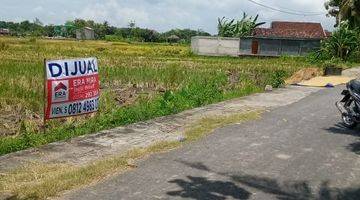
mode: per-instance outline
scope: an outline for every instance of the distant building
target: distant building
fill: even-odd
[[[8,29],[0,28],[0,35],[10,35],[10,30]]]
[[[251,36],[239,38],[208,37],[197,36],[192,38],[192,51],[196,54],[200,55],[219,56],[240,56],[244,55],[257,56],[270,56],[293,55],[297,56],[301,55],[305,55],[314,50],[320,48],[320,42],[331,35],[331,33],[325,31],[320,23],[298,22],[284,22],[279,21],[275,22],[272,22],[270,28],[256,28]]]
[[[176,35],[172,35],[167,38],[167,39],[169,43],[175,43],[179,42],[180,39],[181,38]]]
[[[94,40],[95,38],[95,33],[93,29],[89,27],[85,27],[81,29],[77,29],[76,32],[76,39],[81,40]]]
[[[324,30],[320,23],[298,22],[287,22],[277,21],[272,23],[270,28],[256,28],[252,36],[248,37],[241,38],[240,47],[240,55],[259,55],[268,56],[291,55],[305,55],[315,49],[319,48],[321,40],[325,39],[328,35]]]

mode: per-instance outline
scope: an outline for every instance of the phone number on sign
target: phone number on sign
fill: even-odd
[[[63,104],[53,105],[51,109],[51,116],[54,117],[74,116],[93,112],[97,111],[99,106],[99,97],[95,98],[82,101],[81,101]]]

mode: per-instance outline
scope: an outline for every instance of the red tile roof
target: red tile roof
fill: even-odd
[[[327,38],[332,36],[332,32],[331,32],[327,30],[325,30],[325,35]]]
[[[320,23],[298,22],[285,22],[275,21],[277,22],[272,22],[271,27],[272,28],[256,28],[254,31],[254,36],[257,37],[267,37],[272,38],[270,37],[281,38],[286,38],[309,39],[321,39],[326,37],[325,33]]]

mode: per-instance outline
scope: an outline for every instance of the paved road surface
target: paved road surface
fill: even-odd
[[[340,98],[339,94],[342,87],[332,89],[325,89],[313,94],[299,102],[265,113],[262,119],[220,129],[214,134],[194,144],[166,153],[153,156],[146,160],[140,162],[137,169],[111,178],[105,182],[65,195],[63,199],[84,200],[113,199],[214,199],[218,200],[229,199],[288,199],[292,200],[303,199],[360,199],[360,129],[348,130],[341,126],[339,115],[333,103]]]

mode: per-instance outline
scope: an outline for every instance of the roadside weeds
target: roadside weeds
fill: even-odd
[[[58,195],[65,191],[75,189],[103,180],[111,174],[120,173],[133,168],[136,168],[135,161],[139,159],[144,158],[152,154],[164,152],[180,147],[183,145],[196,141],[207,135],[211,134],[216,129],[228,125],[260,118],[262,110],[256,110],[238,114],[226,115],[207,117],[200,119],[196,122],[186,127],[184,134],[186,140],[182,141],[165,141],[159,142],[149,147],[130,150],[124,154],[103,159],[89,164],[85,166],[74,166],[66,164],[52,164],[36,163],[28,165],[5,174],[0,174],[0,193],[10,192],[16,195],[18,199],[45,199],[49,197],[53,197]]]

